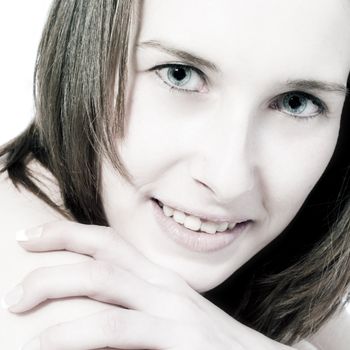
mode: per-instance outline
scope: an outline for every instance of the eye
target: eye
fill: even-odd
[[[207,92],[207,84],[204,73],[198,69],[194,67],[181,64],[168,64],[166,65],[157,66],[152,69],[162,81],[172,89],[179,90],[185,92]]]
[[[271,107],[278,110],[283,112],[293,117],[304,119],[315,117],[319,115],[324,115],[328,110],[325,104],[320,100],[314,96],[308,94],[304,92],[298,91],[292,91],[294,92],[289,92],[278,97],[277,100],[272,103]]]

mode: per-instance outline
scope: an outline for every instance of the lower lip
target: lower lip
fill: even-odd
[[[210,252],[217,251],[226,247],[232,243],[251,223],[249,220],[245,222],[237,224],[234,228],[223,233],[208,234],[197,231],[193,231],[176,222],[171,218],[165,215],[162,208],[159,206],[155,200],[151,200],[152,205],[155,215],[157,221],[160,225],[165,233],[173,240],[182,246],[193,251],[200,252]]]

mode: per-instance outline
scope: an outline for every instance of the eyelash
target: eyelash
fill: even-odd
[[[191,70],[198,74],[199,76],[203,81],[206,86],[208,84],[208,80],[204,72],[203,72],[199,69],[190,65],[174,63],[167,63],[169,64],[164,64],[156,66],[150,69],[149,71],[154,71],[158,77],[168,88],[170,92],[176,93],[195,94],[199,93],[199,91],[187,89],[179,88],[169,84],[162,79],[159,73],[162,69],[169,68],[182,68]]]
[[[321,116],[326,117],[329,110],[327,106],[323,101],[316,97],[308,93],[301,91],[296,90],[284,93],[278,96],[269,102],[269,106],[273,109],[280,110],[278,103],[281,99],[289,95],[296,95],[301,96],[307,99],[311,102],[318,107],[317,113],[309,116],[303,117],[299,115],[291,113],[283,113],[289,117],[294,118],[300,121],[307,121],[313,118]],[[170,92],[175,93],[195,94],[200,93],[199,91],[179,88],[164,81],[159,72],[163,69],[170,68],[183,68],[196,72],[206,85],[208,84],[208,80],[204,72],[197,68],[193,66],[184,64],[174,63],[168,63],[153,67],[148,71],[154,71],[157,75],[160,80],[165,84]]]
[[[289,117],[294,118],[300,121],[307,121],[313,118],[320,117],[328,117],[328,114],[329,110],[327,106],[323,101],[316,97],[310,94],[303,91],[295,90],[294,91],[290,91],[282,94],[278,96],[271,101],[269,105],[272,109],[280,110],[279,106],[278,105],[279,100],[289,95],[290,96],[301,96],[312,102],[312,103],[318,107],[318,111],[315,114],[304,117],[301,116],[297,114],[289,113],[284,113],[285,115]]]

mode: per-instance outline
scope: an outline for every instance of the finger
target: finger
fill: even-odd
[[[92,299],[117,305],[155,315],[160,317],[175,318],[179,317],[179,313],[189,312],[192,305],[187,299],[158,286],[149,283],[125,270],[105,262],[101,262],[94,260],[82,263],[40,268],[35,270],[25,277],[21,284],[23,292],[22,297],[18,303],[9,307],[9,311],[17,313],[28,311],[42,302],[49,299],[58,299],[67,297],[82,296],[88,297]]]
[[[109,227],[93,225],[85,225],[65,220],[61,220],[44,224],[44,225],[20,232],[17,237],[21,246],[27,250],[36,252],[43,251],[66,250],[91,256],[98,260],[110,262],[132,272],[138,276],[152,283],[170,287],[174,290],[190,293],[188,284],[176,273],[153,263],[149,260],[134,247],[126,241],[114,230]]]
[[[82,254],[88,255],[95,258],[103,258],[107,260],[109,257],[109,253],[114,252],[110,259],[115,259],[117,254],[121,263],[127,261],[131,258],[131,263],[135,258],[137,263],[141,258],[144,262],[146,258],[142,256],[119,235],[109,227],[94,225],[85,225],[65,220],[57,220],[59,221],[50,222],[43,225],[18,232],[16,237],[18,242],[27,250],[32,251],[48,251],[67,250]]]
[[[177,328],[174,322],[151,316],[141,312],[133,310],[120,309],[115,307],[115,308],[107,310],[73,321],[56,325],[47,329],[31,342],[25,345],[21,350],[32,349],[35,343],[39,345],[37,348],[43,350],[53,350],[57,349],[64,350],[80,350],[106,348],[137,349],[163,349],[172,347],[175,343],[177,332]]]

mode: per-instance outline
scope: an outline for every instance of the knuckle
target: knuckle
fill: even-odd
[[[108,285],[113,277],[115,272],[114,267],[112,264],[102,261],[97,261],[95,260],[87,263],[88,267],[89,274],[89,278],[88,282],[92,291],[96,291],[96,290]]]
[[[101,258],[102,261],[106,253],[106,250],[108,250],[112,247],[114,249],[119,246],[118,240],[118,236],[114,230],[110,227],[99,227],[99,240],[95,255],[96,258]]]
[[[111,337],[115,337],[117,333],[118,334],[123,334],[123,326],[124,322],[123,321],[120,313],[115,311],[116,310],[109,310],[104,313],[104,314],[102,318],[101,327],[101,329],[104,335],[110,338]]]
[[[182,286],[185,282],[178,274],[172,271],[169,271],[167,270],[162,272],[162,278],[170,284],[170,286],[174,287],[175,286]]]
[[[189,291],[189,286],[184,279],[179,276],[176,272],[167,270],[160,267],[155,273],[153,273],[151,277],[147,279],[148,282],[154,284],[166,287],[173,291],[181,293],[185,292],[186,293],[188,289]]]
[[[100,227],[100,232],[103,238],[102,239],[104,244],[108,245],[112,243],[115,243],[116,239],[117,236],[115,231],[111,227],[107,227],[108,226],[104,227]]]
[[[187,310],[194,310],[196,306],[194,302],[192,300],[185,296],[176,294],[173,298],[174,298],[175,305],[181,309],[181,308]]]
[[[171,313],[177,318],[191,320],[197,317],[198,315],[196,311],[196,304],[190,299],[182,295],[176,294],[172,294],[169,298],[165,307],[168,310],[166,311]]]

